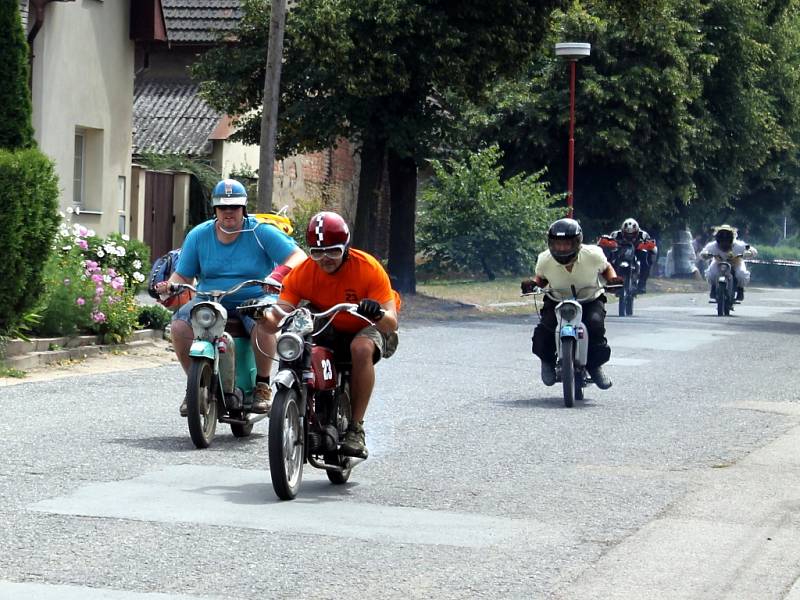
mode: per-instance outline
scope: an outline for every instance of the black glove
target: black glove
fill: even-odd
[[[360,300],[357,310],[359,314],[373,321],[377,321],[381,319],[383,315],[383,310],[378,302],[372,299],[366,299]]]
[[[521,283],[521,290],[522,294],[528,294],[533,293],[536,286],[535,280],[523,280]]]

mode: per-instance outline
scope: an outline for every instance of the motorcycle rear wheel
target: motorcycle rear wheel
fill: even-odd
[[[335,417],[335,424],[340,435],[344,435],[352,415],[350,401],[350,391],[349,382],[345,381],[340,388],[336,396]],[[343,471],[326,470],[327,477],[332,484],[339,485],[346,483],[349,479],[352,469],[350,468],[345,468],[350,462],[350,458],[337,453],[327,453],[324,458],[326,463],[336,465],[342,467]]]
[[[561,341],[561,377],[563,385],[563,389],[564,403],[566,407],[573,407],[575,398],[575,389],[574,346],[575,340],[571,338],[563,338]]]
[[[295,498],[301,485],[304,460],[305,435],[298,403],[298,392],[293,388],[282,388],[276,393],[270,413],[268,443],[270,475],[275,493],[281,500],[290,500]]]
[[[727,291],[726,286],[719,284],[718,283],[716,292],[717,308],[717,316],[724,316],[729,313],[729,309],[727,313],[726,310]]]
[[[214,437],[217,423],[217,403],[214,392],[214,377],[212,361],[205,359],[192,359],[188,376],[187,391],[187,419],[190,435],[193,442],[198,449],[208,448]]]

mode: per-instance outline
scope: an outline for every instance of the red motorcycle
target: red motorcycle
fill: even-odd
[[[325,470],[330,481],[335,484],[342,484],[348,481],[353,467],[363,460],[342,454],[340,448],[351,419],[350,390],[351,364],[349,356],[335,356],[332,348],[317,343],[315,339],[330,325],[335,315],[342,311],[351,313],[371,324],[370,320],[357,313],[358,304],[340,303],[323,312],[315,313],[304,306],[288,312],[275,305],[271,309],[284,316],[280,326],[281,332],[277,342],[277,353],[280,360],[277,374],[273,379],[276,390],[270,415],[268,444],[270,473],[275,492],[280,499],[289,500],[295,498],[300,488],[304,463]]]

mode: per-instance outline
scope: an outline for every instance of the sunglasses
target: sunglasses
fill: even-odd
[[[244,207],[237,205],[220,205],[216,207],[216,208],[222,211],[235,211]]]
[[[342,257],[344,253],[345,247],[343,244],[320,248],[310,248],[309,254],[312,259],[317,261],[327,257],[333,259],[338,259]]]

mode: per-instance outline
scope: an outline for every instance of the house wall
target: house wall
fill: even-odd
[[[36,139],[42,151],[54,160],[61,190],[60,203],[62,210],[74,206],[75,136],[78,131],[85,133],[84,198],[77,220],[102,235],[125,228],[127,234],[130,224],[131,160],[134,45],[129,38],[130,0],[99,1],[84,0],[70,3],[55,2],[47,4],[44,25],[35,39],[32,76],[33,120]]]

